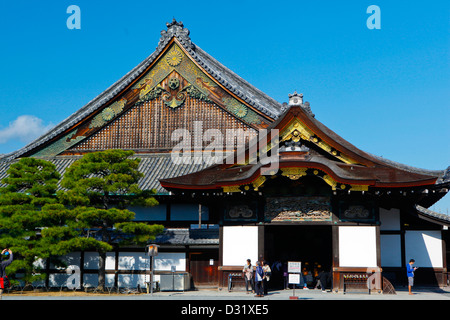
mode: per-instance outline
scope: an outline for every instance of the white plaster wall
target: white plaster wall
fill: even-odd
[[[98,266],[99,254],[96,252],[85,252],[84,255],[84,269],[89,270],[98,270]],[[105,266],[106,270],[115,270],[115,253],[113,252],[108,252],[106,255],[106,259]]]
[[[377,262],[376,231],[376,227],[368,226],[344,226],[339,228],[339,267],[377,267]]]
[[[177,271],[186,271],[186,253],[180,252],[160,252],[155,258],[155,271],[171,271],[171,267],[175,266]],[[118,270],[149,270],[149,257],[143,252],[119,252]],[[145,280],[146,274],[119,274],[118,279],[118,285],[121,287],[135,287],[139,284],[141,287],[145,287]],[[65,273],[54,273],[49,275],[49,285],[52,287],[58,287],[65,286],[70,275]],[[84,263],[85,270],[98,270],[98,253],[94,252],[85,252]],[[98,284],[98,273],[85,273],[82,280],[85,287],[96,287]],[[80,252],[75,252],[61,258],[70,264],[79,266],[80,258]],[[106,262],[106,270],[115,270],[115,252],[108,252]],[[114,284],[114,274],[106,274],[106,286],[111,288]]]
[[[148,270],[149,268],[149,258],[151,258],[144,253],[146,252],[119,252],[118,263],[118,269],[121,270]]]
[[[186,271],[186,253],[182,252],[159,252],[158,256],[155,257],[155,271],[171,271],[171,267],[174,266],[176,267],[176,271]],[[148,268],[148,261],[147,263],[147,270]]]
[[[438,230],[433,231],[405,231],[405,263],[408,263],[410,259],[415,259],[415,266],[420,267],[424,267],[443,268],[443,254],[442,233]]]
[[[244,266],[247,259],[251,259],[253,266],[258,258],[258,226],[223,226],[223,265],[228,266]]]

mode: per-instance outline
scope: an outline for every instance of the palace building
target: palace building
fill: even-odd
[[[0,180],[5,177],[10,164],[23,157],[37,157],[53,162],[61,174],[85,153],[111,149],[133,150],[141,160],[139,169],[144,175],[140,182],[142,189],[155,189],[159,205],[151,208],[133,207],[137,221],[164,224],[165,230],[154,242],[160,246],[156,262],[157,274],[162,275],[173,270],[189,273],[194,287],[226,287],[230,274],[240,274],[246,259],[274,262],[301,261],[303,266],[313,268],[318,265],[332,273],[334,290],[341,291],[355,279],[365,279],[376,269],[379,283],[377,288],[382,290],[388,285],[403,285],[406,281],[406,265],[412,257],[420,268],[417,272],[416,284],[447,286],[448,249],[450,217],[428,209],[448,192],[450,184],[450,169],[435,171],[415,168],[388,160],[362,151],[329,129],[316,118],[302,94],[289,94],[289,103],[279,103],[256,88],[227,68],[191,41],[189,30],[180,22],[173,20],[162,33],[158,46],[152,54],[110,87],[50,131],[23,148],[0,158]],[[109,286],[144,285],[149,263],[143,248],[129,247],[107,254],[107,281]],[[96,285],[96,252],[77,252],[66,257],[71,264],[78,264],[82,271],[83,283]],[[60,285],[66,275],[46,266],[51,274],[49,282]],[[261,133],[267,133],[266,142],[261,143]],[[212,141],[217,142],[211,152]]]

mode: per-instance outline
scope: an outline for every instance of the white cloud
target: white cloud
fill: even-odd
[[[30,142],[45,133],[49,131],[54,125],[51,123],[47,125],[44,124],[43,120],[35,116],[29,115],[22,115],[10,123],[8,127],[4,128],[0,128],[0,143],[6,143],[12,140],[18,140],[22,142],[26,143]]]

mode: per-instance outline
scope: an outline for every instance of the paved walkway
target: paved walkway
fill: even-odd
[[[299,318],[313,316],[320,319],[325,317],[336,318],[337,314],[345,315],[345,319],[350,320],[356,319],[360,320],[372,315],[379,315],[393,317],[395,312],[399,312],[403,318],[418,317],[419,311],[429,307],[420,303],[428,303],[432,300],[439,300],[437,303],[450,299],[450,288],[442,290],[436,289],[416,288],[414,295],[408,295],[407,290],[399,288],[396,295],[370,294],[346,294],[297,289],[295,291],[296,300],[290,298],[293,294],[293,290],[270,291],[267,296],[259,298],[241,291],[229,292],[225,290],[206,290],[179,292],[157,292],[152,295],[148,294],[88,294],[81,292],[59,292],[36,294],[17,293],[6,294],[0,302],[3,317],[34,319],[37,314],[61,318],[73,317],[75,315],[84,319],[93,318],[113,319],[124,315],[135,318],[137,315],[150,316],[156,311],[165,319],[228,319],[232,318],[255,319],[281,319],[295,316]],[[435,310],[446,308],[448,302],[436,308]]]
[[[152,294],[88,294],[77,292],[74,293],[70,292],[47,294],[13,293],[3,295],[3,300],[182,300],[231,300],[229,301],[243,300],[247,301],[252,300],[260,301],[271,300],[292,300],[294,293],[292,289],[284,290],[270,291],[269,294],[263,297],[256,297],[252,294],[247,294],[242,291],[229,292],[226,290],[206,289],[196,291],[174,292],[156,292]],[[351,293],[346,294],[340,293],[323,292],[319,290],[311,290],[295,289],[295,296],[299,300],[450,300],[450,288],[438,289],[440,288],[414,288],[414,295],[409,295],[406,288],[396,288],[396,294],[394,295]]]

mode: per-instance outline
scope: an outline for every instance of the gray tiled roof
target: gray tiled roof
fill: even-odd
[[[139,185],[143,190],[155,189],[159,193],[168,193],[165,189],[160,186],[159,179],[167,177],[175,177],[199,171],[209,166],[207,163],[202,162],[199,164],[175,164],[172,160],[170,154],[166,153],[162,153],[160,154],[139,155],[135,157],[142,159],[141,160],[138,170],[143,173],[144,177],[140,180]]]
[[[219,229],[192,230],[185,228],[169,228],[164,230],[164,232],[156,237],[156,239],[152,242],[157,244],[180,245],[219,245]]]
[[[173,162],[169,153],[155,153],[151,154],[143,154],[135,155],[135,157],[141,159],[138,170],[144,174],[143,178],[139,182],[140,189],[148,190],[155,189],[158,194],[168,194],[168,191],[161,187],[158,179],[166,178],[170,178],[179,176],[199,171],[207,167],[207,163],[202,162],[198,164],[176,164]],[[44,159],[54,163],[58,172],[63,175],[66,169],[77,160],[81,158],[81,156],[57,156],[55,157]],[[12,161],[10,162],[0,162],[0,187],[1,185],[1,180],[7,176],[7,171],[10,165],[16,161]]]
[[[415,207],[418,213],[423,216],[429,218],[430,218],[433,220],[437,220],[442,223],[448,225],[450,225],[450,216],[445,214],[438,213],[423,207],[419,205],[415,205]]]

